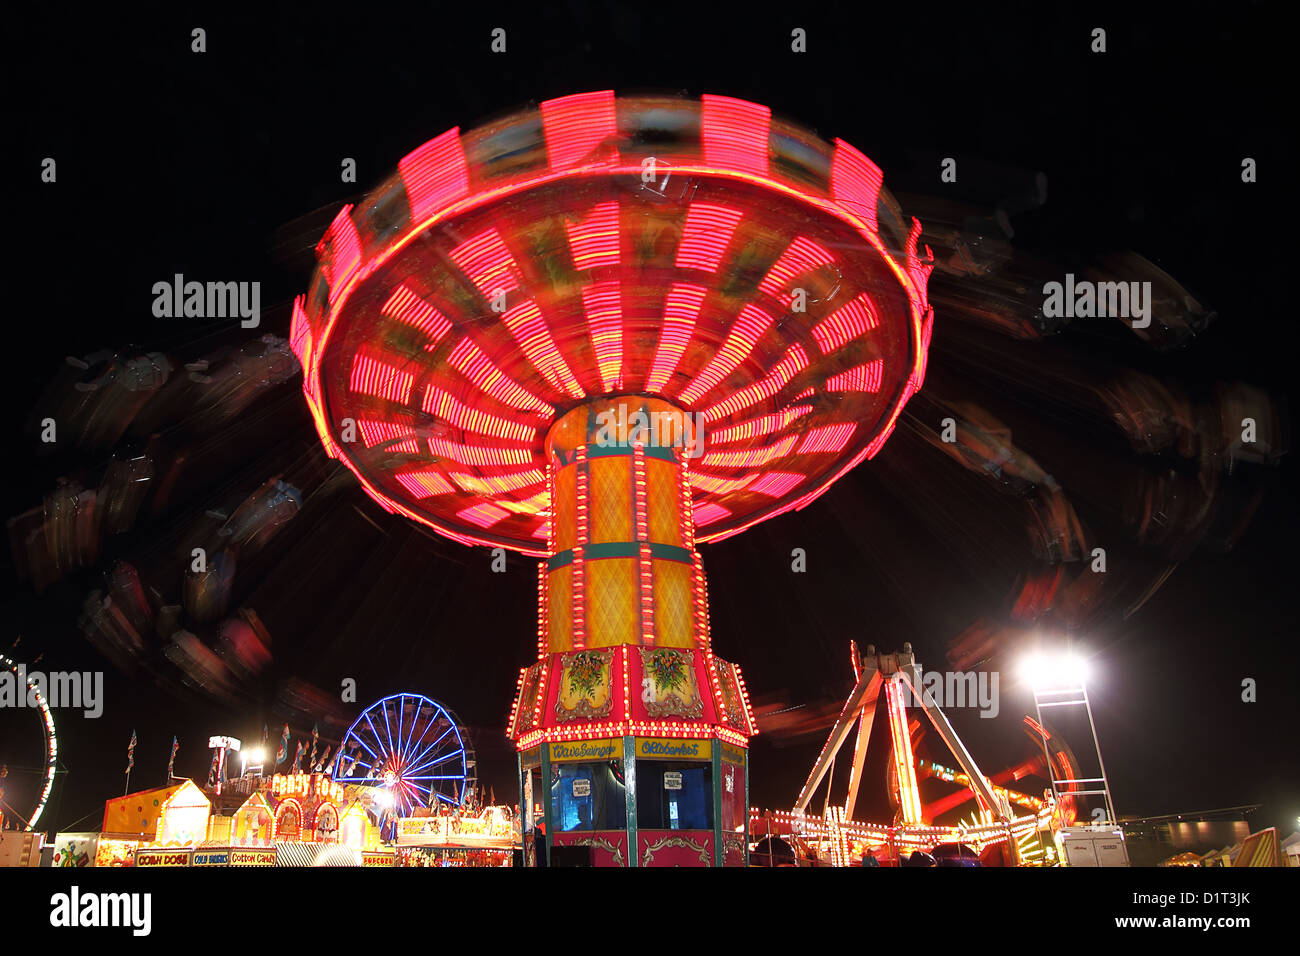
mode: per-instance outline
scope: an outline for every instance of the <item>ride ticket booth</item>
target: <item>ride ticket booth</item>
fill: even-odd
[[[712,738],[690,739],[629,736],[547,744],[521,755],[521,792],[530,797],[524,816],[525,863],[531,866],[743,866],[746,862],[746,750]]]
[[[519,751],[525,865],[692,866],[745,865],[746,745],[756,728],[738,668],[712,653],[704,572],[695,546],[684,454],[691,441],[691,422],[668,403],[639,395],[598,399],[568,412],[553,425],[546,440],[554,505],[551,555],[539,568],[539,660],[522,671],[508,733]],[[661,420],[670,423],[654,430],[635,424]]]

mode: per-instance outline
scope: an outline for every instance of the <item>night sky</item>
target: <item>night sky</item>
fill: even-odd
[[[1271,6],[1241,2],[1169,21],[1129,10],[971,6],[959,14],[918,7],[884,20],[873,4],[728,17],[679,7],[555,3],[533,13],[387,14],[355,6],[346,20],[313,11],[239,20],[215,8],[143,19],[45,12],[12,30],[18,98],[10,119],[9,203],[6,517],[35,508],[61,475],[93,485],[105,459],[69,447],[38,455],[39,403],[66,356],[136,345],[187,358],[249,337],[231,323],[154,319],[151,286],[172,276],[261,281],[264,331],[287,335],[289,303],[310,281],[311,248],[339,207],[379,184],[414,147],[452,126],[468,127],[550,97],[601,89],[725,94],[759,102],[828,138],[843,137],[878,162],[894,194],[987,203],[997,198],[978,170],[1009,168],[1047,173],[1048,203],[1016,219],[1015,246],[1065,269],[1110,250],[1133,250],[1162,267],[1219,314],[1189,348],[1158,354],[1068,330],[1048,345],[1042,373],[1120,363],[1209,395],[1216,381],[1245,381],[1267,392],[1286,421],[1296,338],[1277,232],[1292,211],[1277,99],[1289,61]],[[274,664],[238,703],[217,703],[144,671],[121,675],[84,641],[76,616],[114,557],[127,558],[177,602],[184,531],[218,497],[237,499],[277,472],[316,483],[329,473],[295,379],[215,435],[184,434],[183,445],[213,463],[210,484],[195,474],[170,510],[107,542],[98,561],[38,594],[5,557],[0,573],[8,653],[50,669],[108,671],[105,713],[98,721],[58,712],[62,775],[45,825],[95,830],[104,798],[122,793],[127,739],[139,732],[133,787],[161,785],[173,733],[182,741],[177,773],[205,776],[208,734],[277,735],[290,681],[336,693],[342,678],[356,678],[362,703],[405,689],[446,702],[473,728],[483,782],[514,803],[511,749],[503,733],[518,670],[536,656],[535,563],[512,555],[507,574],[491,574],[487,550],[466,548],[384,513],[352,484],[316,498],[236,577],[234,605],[254,608],[273,637]],[[1000,543],[1018,535],[950,463],[900,432],[875,461],[859,467],[812,506],[701,550],[709,580],[715,650],[741,665],[756,703],[823,710],[850,689],[849,639],[891,650],[909,640],[925,666],[941,668],[953,639],[976,619],[1005,616],[1019,558]],[[1288,458],[1249,475],[1256,511],[1231,549],[1210,534],[1138,611],[1074,636],[1095,657],[1094,713],[1119,813],[1143,815],[1262,803],[1250,821],[1291,830],[1300,811],[1296,750],[1295,467]],[[1036,405],[1005,384],[997,364],[1027,356],[1027,345],[987,337],[989,377],[976,375],[938,310],[930,372],[936,388],[994,410],[1049,473],[1093,477],[1076,504],[1092,528],[1111,528],[1107,458],[1090,462],[1093,424]],[[826,734],[824,723],[801,735],[760,735],[753,744],[752,804],[789,808]],[[1031,747],[1019,724],[1029,696],[1004,672],[1000,718],[953,715],[967,745],[987,771],[1024,759]],[[0,751],[29,731],[24,714],[0,713]],[[952,155],[971,168],[956,184],[939,184],[939,160]],[[1091,27],[1107,27],[1109,52],[1088,53]],[[508,54],[489,53],[489,32],[507,28]],[[339,182],[341,158],[357,159],[358,184]],[[790,53],[791,28],[808,30],[808,53]],[[1258,160],[1259,183],[1240,182],[1243,156]],[[189,52],[192,27],[207,29],[208,53]],[[57,184],[39,182],[43,157],[58,159]],[[791,573],[791,549],[807,550],[808,572]],[[1258,703],[1240,701],[1245,677],[1258,679]],[[1117,547],[1110,573],[1125,574],[1125,550]],[[918,502],[944,500],[944,516]]]

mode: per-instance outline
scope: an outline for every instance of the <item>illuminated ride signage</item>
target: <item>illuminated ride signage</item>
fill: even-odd
[[[602,739],[551,743],[551,761],[606,760],[622,758],[622,738],[606,738]]]
[[[665,759],[710,760],[712,756],[711,741],[706,739],[637,738],[635,738],[635,756],[640,759]]]

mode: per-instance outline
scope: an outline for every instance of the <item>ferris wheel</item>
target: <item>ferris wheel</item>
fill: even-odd
[[[332,778],[337,782],[385,788],[391,796],[392,810],[399,816],[409,816],[415,808],[440,804],[457,808],[468,800],[477,784],[476,762],[468,734],[451,710],[422,695],[402,693],[383,698],[366,709],[349,728],[340,745],[333,767]]]
[[[17,679],[15,690],[25,683],[20,692],[26,695],[24,703],[29,706],[33,705],[38,714],[42,737],[43,766],[13,768],[0,764],[0,822],[12,817],[27,831],[33,831],[47,804],[54,780],[57,757],[57,739],[51,710],[39,686],[18,663],[0,653],[0,669],[12,672]],[[39,794],[34,803],[29,801],[26,806],[15,806],[17,799],[12,786],[6,787],[6,778],[12,770],[35,774],[40,777]]]

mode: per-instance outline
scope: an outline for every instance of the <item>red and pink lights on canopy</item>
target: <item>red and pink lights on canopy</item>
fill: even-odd
[[[827,144],[752,103],[729,98],[618,98],[609,91],[560,98],[469,133],[452,128],[401,160],[398,174],[356,206],[344,206],[317,248],[320,266],[309,293],[294,303],[290,341],[304,368],[304,391],[325,449],[352,470],[375,501],[458,541],[547,556],[549,494],[545,437],[562,412],[600,395],[655,395],[703,419],[704,455],[686,463],[698,541],[718,540],[818,497],[841,475],[882,448],[906,402],[923,382],[932,318],[925,291],[931,266],[918,257],[919,223],[902,221],[874,163],[844,141]]]

